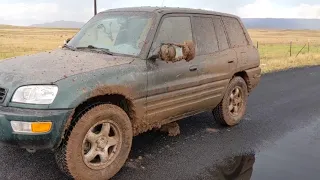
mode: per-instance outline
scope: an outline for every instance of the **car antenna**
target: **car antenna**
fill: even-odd
[[[94,0],[94,15],[98,14],[97,13],[97,0]]]

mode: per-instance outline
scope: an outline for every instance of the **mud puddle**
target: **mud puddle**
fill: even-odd
[[[285,179],[296,180],[306,179],[311,180],[316,180],[320,179],[320,121],[319,121],[304,128],[287,134],[282,138],[274,142],[266,142],[269,147],[259,152],[249,152],[242,155],[236,155],[223,159],[221,163],[214,164],[210,167],[205,168],[205,170],[189,179],[206,179],[229,180],[281,180]]]
[[[262,151],[256,155],[256,160],[254,164],[253,169],[252,179],[266,180],[273,179],[284,179],[299,180],[303,179],[314,180],[319,180],[320,178],[320,121],[317,122],[297,131],[288,133],[285,137],[275,142],[274,146]]]
[[[305,179],[316,180],[320,179],[320,120],[305,127],[286,132],[277,140],[269,139],[260,140],[263,142],[261,146],[255,148],[251,146],[247,147],[239,147],[238,151],[233,148],[228,150],[227,141],[219,145],[221,151],[217,152],[217,146],[211,145],[216,148],[212,150],[206,140],[201,140],[200,136],[219,136],[220,131],[222,136],[237,130],[236,128],[232,129],[222,129],[218,127],[211,129],[204,129],[203,134],[197,134],[198,138],[191,136],[187,137],[179,136],[172,140],[172,138],[160,135],[151,134],[141,137],[143,144],[148,144],[148,148],[134,152],[135,157],[131,160],[120,174],[114,179],[125,179],[129,176],[133,179],[161,179],[165,178],[169,179],[196,180],[200,179],[221,180],[281,180],[285,179],[296,180]],[[185,144],[180,148],[176,148],[174,143],[181,138],[185,139]],[[193,150],[192,147],[196,147],[193,142],[197,144],[198,147],[204,145],[208,150]],[[144,154],[148,152],[153,154]]]

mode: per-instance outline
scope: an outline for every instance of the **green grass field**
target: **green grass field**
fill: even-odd
[[[261,66],[264,72],[269,72],[296,67],[315,65],[320,65],[320,31],[302,30],[304,31],[278,30],[249,30],[249,33],[254,43],[259,42],[259,50],[261,58]],[[69,37],[71,37],[78,31],[75,29],[56,29],[34,28],[7,26],[0,26],[0,59],[29,54],[55,49],[62,45],[63,41]],[[290,58],[290,42],[292,42],[292,55]],[[297,57],[296,56],[303,47],[304,45],[305,47]],[[308,47],[308,42],[309,44],[309,50]]]
[[[249,33],[254,43],[255,44],[259,43],[259,49],[261,60],[261,65],[264,72],[268,72],[277,71],[290,68],[306,66],[315,65],[320,65],[320,31],[304,30],[295,30],[297,31],[289,30],[249,30]],[[290,42],[292,42],[291,55],[290,54]],[[298,52],[302,49],[301,53],[298,56]]]

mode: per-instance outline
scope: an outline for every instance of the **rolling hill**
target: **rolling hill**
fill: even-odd
[[[306,29],[313,30],[320,30],[320,19],[289,19],[261,18],[243,18],[243,21],[246,27],[250,29],[283,29],[302,30]]]
[[[41,24],[37,24],[31,25],[31,27],[35,27],[52,28],[80,28],[86,23],[82,22],[69,21],[65,21],[61,20],[63,21],[57,21]]]
[[[246,27],[250,29],[284,29],[301,30],[305,29],[316,30],[320,30],[320,19],[295,19],[265,18],[244,18],[242,19]],[[85,24],[84,22],[64,21],[57,21],[53,22],[49,22],[49,23],[30,25],[33,27],[57,28],[80,28]]]

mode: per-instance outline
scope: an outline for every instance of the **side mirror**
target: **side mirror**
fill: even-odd
[[[195,57],[195,47],[193,42],[191,41],[186,41],[182,44],[177,44],[171,43],[163,44],[160,49],[159,53],[159,57],[164,61],[169,62],[175,62],[183,60],[185,60],[188,62],[194,59]],[[178,57],[177,55],[178,53]]]
[[[162,60],[168,62],[168,61],[172,61],[173,62],[175,60],[176,56],[176,49],[173,45],[167,44],[165,44],[160,47],[159,56]]]
[[[193,42],[194,41],[185,41],[183,45],[182,50],[183,56],[184,56],[186,61],[190,61],[194,59],[196,54],[195,50],[195,46]]]

